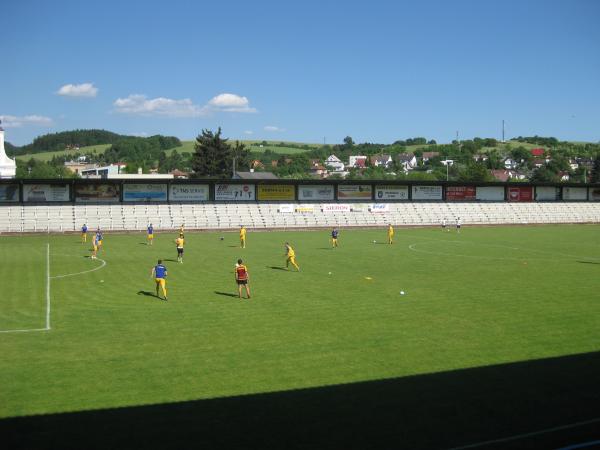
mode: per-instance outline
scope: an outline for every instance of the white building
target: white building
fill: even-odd
[[[1,120],[0,122],[0,178],[14,178],[16,175],[16,164],[15,160],[8,158],[5,151],[4,144],[4,131],[1,125]]]
[[[339,172],[343,172],[345,167],[344,163],[336,156],[334,155],[330,155],[325,161],[325,166],[332,168],[334,171]]]
[[[348,166],[354,168],[362,168],[366,167],[367,156],[363,155],[352,155],[350,156],[349,157],[349,161]]]

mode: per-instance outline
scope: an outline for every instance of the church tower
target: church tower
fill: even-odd
[[[1,125],[1,120],[0,122],[0,178],[14,178],[16,174],[16,164],[15,160],[8,158],[5,151],[4,144],[4,131]]]

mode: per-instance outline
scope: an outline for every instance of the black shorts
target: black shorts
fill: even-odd
[[[183,255],[184,249],[182,248],[177,248],[177,251],[178,255]]]
[[[236,280],[237,284],[240,285],[246,285],[248,284],[248,280]]]

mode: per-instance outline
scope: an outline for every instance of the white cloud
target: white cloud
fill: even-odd
[[[251,130],[246,130],[245,129],[244,134],[248,135],[252,135],[254,132]]]
[[[188,98],[177,100],[161,97],[149,99],[144,95],[134,94],[124,98],[118,98],[113,104],[116,112],[128,114],[148,115],[154,115],[174,117],[197,117],[206,114],[205,108],[202,108],[195,104]]]
[[[275,132],[284,132],[285,130],[286,129],[275,126],[271,125],[268,125],[264,127],[265,132],[266,131]]]
[[[67,84],[61,87],[56,93],[59,95],[73,97],[96,97],[98,90],[99,89],[92,84],[94,83],[83,83],[81,84]]]
[[[229,93],[223,93],[214,97],[208,102],[207,107],[216,111],[250,113],[255,113],[257,112],[256,108],[250,107],[248,98],[247,97]]]
[[[53,120],[48,117],[36,115],[19,116],[5,115],[1,115],[0,118],[3,127],[10,128],[16,128],[30,125],[33,126],[49,127],[53,125]]]

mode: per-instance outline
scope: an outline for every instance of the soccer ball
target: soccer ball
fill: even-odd
[[[220,240],[223,241],[224,239],[224,237],[220,237]]]
[[[404,291],[400,291],[400,295],[404,295],[406,293]]]
[[[373,240],[374,245],[377,241],[375,240]]]
[[[333,273],[331,272],[327,273],[330,275]]]

